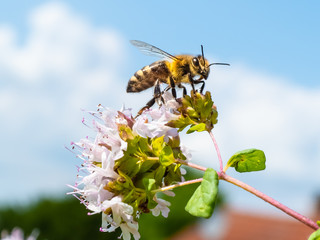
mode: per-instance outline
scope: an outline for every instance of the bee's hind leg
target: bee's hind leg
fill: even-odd
[[[174,96],[175,100],[177,95],[176,94],[175,83],[172,77],[170,77],[170,86],[169,90],[171,87],[173,98]]]
[[[164,98],[163,100],[162,93],[160,88],[160,84],[159,80],[157,80],[154,86],[154,95],[152,99],[148,101],[144,107],[140,109],[136,116],[134,117],[136,118],[142,114],[144,110],[151,108],[155,103],[157,100],[157,102],[160,106],[162,101],[163,104],[164,102]],[[161,102],[158,102],[160,101],[161,99]]]
[[[162,95],[164,92],[165,91],[161,91],[160,84],[160,82],[161,81],[157,80],[154,86],[154,98],[157,102],[158,105],[162,105],[163,102],[164,104],[164,99],[163,99]]]

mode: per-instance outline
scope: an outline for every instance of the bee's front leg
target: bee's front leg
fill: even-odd
[[[185,86],[183,86],[180,82],[178,86],[179,88],[183,88],[183,96],[187,95],[187,91]]]
[[[200,90],[201,95],[203,91],[205,86],[205,82],[201,79],[203,79],[203,77],[201,77],[197,80],[194,80],[194,84],[197,84],[202,83],[202,85],[200,89]]]

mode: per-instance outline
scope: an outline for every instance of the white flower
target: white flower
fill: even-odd
[[[82,165],[79,169],[80,172],[86,172],[85,176],[80,176],[76,185],[72,187],[74,190],[71,194],[76,196],[80,195],[80,200],[93,214],[102,212],[102,224],[101,231],[113,231],[120,226],[125,240],[130,240],[130,234],[132,233],[135,239],[139,239],[138,227],[138,223],[133,220],[133,207],[122,202],[122,198],[109,191],[104,188],[111,182],[119,177],[118,173],[114,170],[115,161],[123,157],[125,149],[127,151],[127,143],[121,139],[118,130],[118,124],[132,124],[132,118],[129,110],[123,110],[126,112],[121,113],[100,106],[99,111],[91,114],[99,119],[92,121],[92,127],[97,133],[96,137],[92,141],[88,137],[72,144],[81,152],[78,156],[84,161]],[[111,209],[111,215],[105,214],[106,209]]]
[[[163,95],[165,102],[161,107],[144,111],[137,119],[133,127],[133,131],[143,137],[149,137],[151,138],[165,136],[166,140],[169,137],[174,137],[178,135],[177,129],[165,125],[172,120],[176,120],[179,116],[174,113],[179,105],[175,99],[173,98],[171,93],[165,92]]]
[[[190,161],[192,157],[192,155],[190,149],[185,146],[186,145],[180,144],[180,147],[181,151],[186,158],[186,161]]]
[[[151,209],[153,215],[155,216],[159,216],[160,212],[161,212],[163,217],[167,218],[168,216],[168,214],[170,210],[170,209],[167,207],[171,205],[170,202],[167,201],[159,198],[158,199],[155,195],[154,200],[158,203],[157,206],[153,209]]]
[[[103,212],[102,219],[102,224],[101,231],[105,232],[109,232],[114,231],[115,227],[120,227],[122,231],[123,237],[124,240],[128,240],[132,239],[130,234],[132,234],[136,240],[140,238],[140,235],[138,231],[138,224],[137,222],[133,220],[133,210],[132,206],[129,205],[122,202],[122,198],[120,196],[116,196],[109,201],[106,201],[102,204],[105,209],[105,210],[111,208],[112,212],[112,218],[111,216],[104,213]]]

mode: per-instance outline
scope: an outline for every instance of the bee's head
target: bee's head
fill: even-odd
[[[204,57],[203,45],[201,45],[201,49],[202,55],[198,55],[198,56],[193,58],[192,61],[192,65],[196,73],[206,80],[208,78],[210,71],[210,66],[213,65],[229,65],[231,64],[223,63],[213,63],[209,64],[208,60]]]
[[[202,78],[207,79],[210,71],[209,63],[207,59],[203,58],[200,54],[199,56],[193,57],[192,60],[192,66],[197,76],[198,75],[202,77]]]

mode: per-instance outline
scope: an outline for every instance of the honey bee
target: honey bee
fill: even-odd
[[[186,88],[181,83],[186,83],[190,84],[194,92],[195,90],[194,84],[202,84],[200,88],[200,93],[202,93],[205,85],[204,81],[208,78],[210,71],[210,66],[215,65],[230,65],[226,63],[213,63],[209,64],[208,60],[204,56],[203,47],[201,44],[201,49],[202,55],[195,56],[191,55],[172,55],[150,44],[136,40],[131,40],[130,43],[136,47],[144,53],[148,55],[154,55],[165,59],[153,63],[144,67],[136,72],[129,80],[126,91],[129,92],[140,92],[149,88],[155,85],[154,98],[149,101],[144,108],[139,111],[140,114],[145,108],[150,108],[155,103],[155,99],[160,97],[161,93],[159,85],[161,83],[165,83],[168,85],[164,91],[172,90],[172,94],[176,99],[176,86],[183,89],[183,95],[187,94]]]

